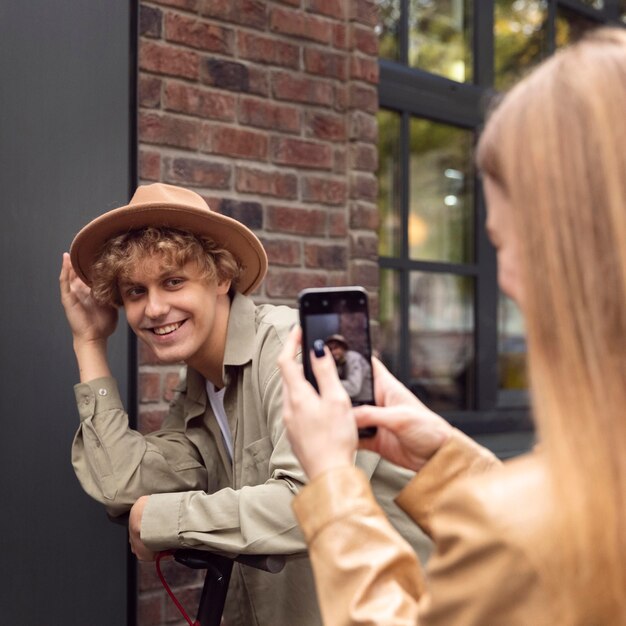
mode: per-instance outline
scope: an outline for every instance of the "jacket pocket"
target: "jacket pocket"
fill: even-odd
[[[255,485],[265,483],[269,478],[269,463],[273,449],[271,442],[270,437],[265,437],[252,443],[244,448],[242,456],[242,470],[241,485]]]

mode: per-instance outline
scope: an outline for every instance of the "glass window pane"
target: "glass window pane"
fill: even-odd
[[[598,23],[582,16],[570,10],[559,7],[557,10],[556,23],[556,47],[559,48],[577,41],[587,30],[598,27]]]
[[[531,68],[548,55],[547,29],[548,5],[547,0],[496,0],[495,6],[494,29],[494,79],[495,87],[499,90],[504,90],[509,87]]]
[[[473,81],[472,36],[471,26],[473,2],[466,0],[409,0],[409,65],[461,82],[469,82]]]
[[[473,302],[474,282],[472,278],[446,274],[412,272],[410,276],[409,307],[410,347],[410,388],[432,408],[439,410],[471,408],[473,403],[474,357],[474,306]]]
[[[402,231],[400,203],[400,132],[401,116],[397,113],[386,110],[380,110],[378,114],[378,150],[379,156],[378,179],[378,202],[380,218],[379,225],[379,252],[380,256],[399,257],[401,253]]]
[[[399,34],[401,13],[400,6],[400,0],[376,0],[378,18],[378,22],[376,26],[376,33],[379,39],[379,57],[394,61],[400,61],[401,57],[400,46],[400,39]]]
[[[500,390],[506,392],[527,390],[528,384],[526,367],[527,363],[527,352],[523,317],[516,303],[500,292],[498,311],[498,360],[499,386]],[[501,394],[502,404],[506,404],[507,393]],[[527,399],[526,394],[520,397],[524,403]],[[517,397],[518,401],[513,404],[519,404],[520,395],[518,392]],[[508,397],[515,397],[510,393]]]
[[[411,259],[462,263],[471,262],[473,258],[474,180],[472,151],[473,135],[471,131],[422,119],[413,118],[410,123],[410,198],[408,232],[409,242],[409,255]]]
[[[401,306],[400,299],[400,275],[398,271],[382,269],[380,275],[379,330],[373,341],[375,355],[379,357],[391,372],[400,377],[400,331],[401,319],[400,310]]]

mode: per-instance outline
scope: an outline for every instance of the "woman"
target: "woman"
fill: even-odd
[[[378,362],[374,363],[377,406],[352,409],[334,374],[328,352],[311,360],[322,394],[318,397],[304,380],[295,359],[300,333],[294,329],[279,361],[284,379],[284,414],[292,445],[311,481],[293,505],[310,547],[322,612],[327,624],[511,625],[625,625],[626,619],[626,30],[605,28],[590,34],[577,44],[557,53],[518,84],[504,99],[488,121],[477,151],[488,205],[487,231],[498,252],[498,284],[519,304],[526,321],[530,379],[540,450],[500,466],[495,458],[424,407]],[[413,554],[389,526],[351,460],[359,444],[419,473],[396,500],[432,537],[436,546],[424,577]],[[357,442],[354,424],[379,426],[376,438]]]

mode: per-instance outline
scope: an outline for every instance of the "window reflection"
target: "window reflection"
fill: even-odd
[[[379,54],[380,58],[396,61],[401,61],[400,42],[400,38],[399,34],[401,14],[400,5],[400,0],[376,0],[376,5],[378,17],[378,22],[375,28],[375,31],[379,39]]]
[[[547,32],[548,4],[547,0],[496,0],[494,22],[494,79],[495,87],[499,90],[505,90],[518,80],[525,73],[547,56],[548,52]]]
[[[498,312],[498,363],[499,387],[501,391],[525,390],[528,386],[526,367],[527,363],[527,352],[523,317],[515,302],[500,292]],[[507,397],[515,397],[510,394],[503,396],[503,404],[511,404],[507,401]],[[517,393],[518,400],[525,400],[525,396],[521,399]]]
[[[474,375],[474,342],[473,279],[454,275],[412,272],[410,276],[409,311],[410,345],[409,349],[410,367],[410,385],[412,390],[433,408],[440,410],[470,408],[473,401],[472,395]]]
[[[470,262],[473,258],[473,220],[474,210],[473,191],[472,132],[447,125],[413,117],[410,124],[410,200],[408,224],[409,254],[411,259],[453,262]]]
[[[473,78],[472,65],[472,42],[471,19],[473,3],[468,0],[409,0],[409,49],[408,53],[409,65],[461,82],[471,82]]]
[[[374,345],[375,352],[391,372],[398,376],[400,375],[400,343],[401,331],[400,275],[398,271],[382,269],[380,273],[380,281],[379,326],[378,340]]]
[[[383,256],[398,257],[401,253],[401,231],[400,188],[400,125],[401,119],[399,114],[388,110],[381,110],[378,114],[379,139],[378,144],[379,159],[378,178],[378,203],[380,215],[379,228],[379,254]]]

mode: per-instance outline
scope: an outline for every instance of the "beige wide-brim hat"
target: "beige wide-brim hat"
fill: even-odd
[[[113,237],[144,227],[168,227],[188,230],[195,234],[208,237],[232,253],[241,264],[243,269],[236,285],[237,290],[244,294],[251,292],[261,283],[267,271],[268,262],[266,253],[260,241],[252,231],[238,221],[212,211],[203,198],[195,192],[180,187],[158,183],[138,187],[129,204],[112,210],[96,218],[79,231],[71,244],[70,255],[74,270],[86,284],[91,285],[92,281],[91,273],[93,266],[106,242]]]

